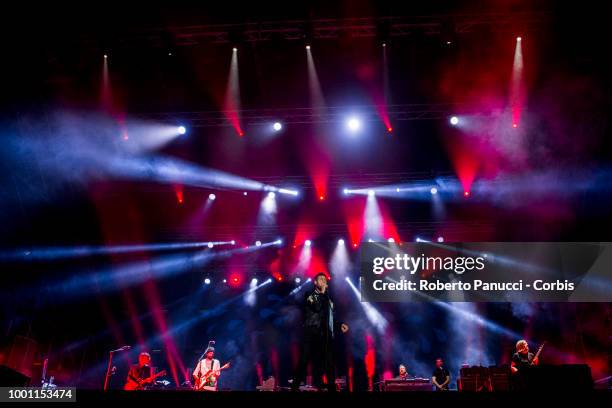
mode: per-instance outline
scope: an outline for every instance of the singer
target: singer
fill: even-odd
[[[346,333],[349,329],[348,325],[343,323],[337,323],[334,316],[335,312],[334,304],[329,296],[327,276],[323,273],[318,273],[314,279],[314,290],[308,293],[304,302],[303,315],[304,320],[303,329],[303,338],[299,363],[291,387],[293,391],[298,391],[301,383],[305,378],[308,363],[312,365],[313,386],[321,388],[325,385],[329,391],[335,391],[335,374],[333,352],[333,342],[335,334],[339,331]],[[326,384],[321,380],[324,374],[326,378]]]

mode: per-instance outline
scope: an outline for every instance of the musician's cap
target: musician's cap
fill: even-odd
[[[215,348],[214,347],[209,345],[206,349],[204,353],[204,355],[208,354],[209,352],[213,352],[213,353],[215,352]]]

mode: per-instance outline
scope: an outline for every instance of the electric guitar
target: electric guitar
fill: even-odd
[[[196,390],[202,390],[207,389],[204,387],[211,387],[210,383],[215,383],[217,378],[220,374],[221,371],[226,369],[230,367],[230,363],[228,362],[222,366],[217,370],[210,369],[203,375],[195,379],[195,383],[193,389]],[[212,388],[216,388],[214,385]]]
[[[546,343],[547,342],[543,342],[538,349],[536,353],[532,359],[530,363],[530,365],[534,365],[534,360],[535,362],[538,358],[543,349],[543,348]]]
[[[136,381],[131,378],[128,379],[123,389],[128,391],[139,390],[143,390],[145,385],[151,383],[159,377],[166,375],[166,371],[163,370],[140,381]]]

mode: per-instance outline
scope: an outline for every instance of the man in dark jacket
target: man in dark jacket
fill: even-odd
[[[314,289],[306,295],[303,312],[304,316],[303,337],[300,359],[292,385],[292,390],[298,390],[301,382],[305,380],[308,363],[312,364],[313,387],[322,388],[322,376],[325,375],[328,389],[335,392],[335,376],[333,352],[333,341],[338,331],[345,333],[349,330],[348,324],[337,324],[334,317],[335,307],[328,293],[328,279],[324,273],[318,273],[314,279]]]

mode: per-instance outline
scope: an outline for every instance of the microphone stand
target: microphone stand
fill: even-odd
[[[114,353],[117,352],[121,351],[128,350],[132,347],[129,346],[125,346],[115,350],[111,350],[109,353],[109,360],[106,372],[104,386],[103,391],[107,391],[109,383],[110,378],[114,373],[111,372],[112,362]]]

